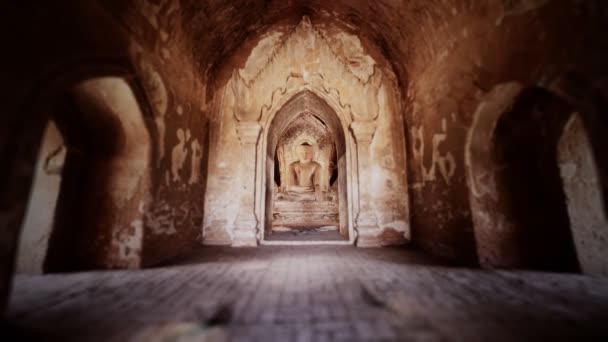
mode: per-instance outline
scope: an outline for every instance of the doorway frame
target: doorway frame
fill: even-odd
[[[359,209],[355,207],[359,202],[359,195],[356,181],[359,175],[358,164],[356,159],[356,143],[354,137],[348,132],[351,122],[350,115],[341,110],[341,106],[333,101],[331,97],[327,96],[321,91],[310,86],[307,86],[285,93],[272,109],[269,115],[261,119],[262,131],[261,137],[258,141],[256,148],[257,153],[256,164],[256,169],[261,171],[256,180],[255,190],[256,194],[256,209],[259,225],[259,233],[258,243],[262,245],[354,245],[357,237],[353,222],[354,218],[353,213]],[[327,108],[330,115],[336,115],[343,135],[345,151],[344,156],[345,160],[346,196],[347,223],[348,239],[344,241],[270,241],[265,239],[268,220],[268,211],[272,216],[272,208],[268,209],[268,204],[272,205],[272,201],[268,197],[268,187],[275,184],[268,184],[268,179],[274,179],[274,157],[271,163],[272,167],[268,167],[267,156],[270,129],[276,116],[285,110],[288,103],[299,101],[316,101]],[[271,178],[267,177],[270,173]]]

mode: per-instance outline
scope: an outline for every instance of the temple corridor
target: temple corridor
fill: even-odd
[[[0,340],[180,342],[253,341],[608,341],[608,0],[49,0],[3,2],[0,65]]]
[[[226,339],[233,341],[514,341],[566,341],[600,339],[608,333],[605,319],[608,315],[608,280],[561,274],[517,271],[484,271],[442,266],[440,261],[418,252],[398,247],[379,249],[363,249],[350,246],[265,246],[255,249],[234,249],[227,247],[207,247],[173,260],[175,266],[136,271],[89,272],[77,274],[38,276],[21,275],[16,278],[16,287],[8,311],[8,321],[14,332],[33,338],[39,335],[58,340],[114,341],[121,340],[146,341],[172,341],[179,336],[181,341],[218,341]]]

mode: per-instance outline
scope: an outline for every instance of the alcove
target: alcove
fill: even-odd
[[[75,271],[80,270],[114,268],[136,268],[140,266],[144,231],[143,206],[148,196],[150,181],[148,172],[151,152],[149,134],[136,93],[125,78],[114,76],[92,78],[79,82],[58,97],[42,140],[34,177],[34,185],[21,233],[17,262],[18,271],[30,273]]]
[[[525,268],[558,271],[578,271],[578,263],[572,239],[562,183],[556,155],[558,141],[571,110],[568,104],[543,89],[535,88],[522,89],[518,84],[508,84],[495,90],[479,108],[470,132],[466,150],[472,215],[475,226],[475,233],[480,263],[487,267]]]
[[[587,274],[602,275],[605,271],[605,264],[601,259],[590,255],[601,255],[606,235],[606,217],[603,187],[599,175],[603,169],[596,161],[606,139],[597,133],[604,124],[593,89],[570,77],[562,77],[553,82],[548,88],[526,87],[514,82],[499,85],[486,95],[476,111],[467,141],[465,158],[471,208],[477,247],[481,265],[487,267],[523,268],[575,272],[581,270]]]
[[[276,241],[307,242],[313,241],[348,242],[349,238],[346,145],[344,130],[336,113],[327,103],[310,91],[304,91],[294,96],[281,107],[269,124],[266,149],[265,216],[264,240],[268,242]],[[319,185],[318,191],[298,193],[289,188],[297,176],[293,174],[293,167],[299,163],[298,150],[305,144],[312,153],[312,161],[318,164],[319,171],[313,176],[315,185]]]

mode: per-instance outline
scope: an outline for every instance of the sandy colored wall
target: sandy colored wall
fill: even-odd
[[[295,29],[267,33],[251,51],[244,68],[235,69],[232,80],[216,92],[218,115],[214,122],[218,135],[213,138],[209,168],[209,179],[213,179],[206,193],[207,210],[204,226],[206,244],[230,244],[232,226],[238,213],[238,204],[234,200],[234,195],[239,193],[242,172],[258,172],[262,170],[241,170],[239,140],[234,127],[236,120],[256,120],[265,125],[290,97],[303,90],[312,89],[326,95],[345,119],[343,129],[348,137],[352,134],[348,127],[349,121],[376,117],[377,127],[371,147],[370,176],[365,178],[376,191],[372,194],[373,206],[382,229],[392,229],[409,239],[409,218],[405,166],[405,142],[403,138],[402,122],[398,118],[401,112],[398,90],[390,72],[381,68],[365,51],[355,36],[336,33],[325,27],[314,28],[308,19],[304,18]],[[356,57],[337,54],[335,46],[349,46],[348,51],[364,62],[355,67],[343,64],[343,60]],[[262,210],[257,202],[258,219]],[[310,109],[303,107],[302,111]]]
[[[190,42],[186,40],[181,18],[180,1],[167,0],[157,2],[134,1],[134,7],[123,10],[121,2],[110,2],[106,7],[109,12],[116,13],[120,24],[129,31],[135,41],[130,45],[129,53],[151,108],[152,125],[154,132],[153,142],[155,154],[152,161],[152,189],[151,198],[145,209],[145,230],[142,265],[151,265],[192,248],[199,241],[204,208],[203,199],[206,182],[206,167],[209,145],[207,121],[206,76],[196,69],[190,50]]]
[[[420,46],[406,64],[409,78],[407,95],[405,99],[409,163],[413,238],[420,246],[434,254],[470,263],[476,263],[474,235],[467,195],[468,191],[464,170],[464,148],[466,136],[477,106],[483,97],[494,85],[515,80],[526,86],[541,85],[566,72],[579,72],[600,88],[604,88],[606,67],[601,52],[606,41],[598,36],[603,21],[601,12],[593,2],[578,3],[515,1],[508,5],[492,6],[480,2],[470,6],[456,6],[452,12],[445,11],[441,21],[424,23],[416,36],[410,38]]]
[[[596,276],[608,276],[608,220],[604,211],[604,200],[601,190],[600,178],[587,131],[585,129],[579,114],[575,113],[566,125],[558,147],[558,153],[561,175],[563,181],[572,232],[580,266],[583,273]]]
[[[59,193],[61,182],[61,172],[65,158],[66,150],[63,138],[54,123],[49,122],[45,131],[35,171],[34,181],[26,216],[20,236],[16,269],[18,273],[38,274],[42,273],[44,260],[46,256],[49,238],[55,213],[56,201]]]

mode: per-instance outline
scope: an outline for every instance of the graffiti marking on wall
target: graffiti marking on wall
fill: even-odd
[[[180,173],[186,160],[188,152],[186,145],[190,138],[190,131],[188,128],[185,133],[182,128],[178,128],[176,134],[178,139],[178,143],[174,146],[172,150],[171,161],[171,169],[172,179],[174,182],[178,182],[182,180]]]
[[[441,145],[447,138],[447,133],[446,120],[443,118],[442,123],[441,133],[433,134],[432,140],[432,149],[431,166],[427,169],[423,162],[424,151],[425,147],[424,138],[424,133],[422,128],[412,127],[411,130],[414,141],[413,154],[416,159],[420,161],[420,165],[423,182],[430,181],[436,181],[437,177],[436,175],[438,170],[445,183],[449,185],[452,177],[454,176],[456,168],[456,163],[451,151],[443,154],[439,151]]]
[[[194,139],[194,140],[191,144],[192,151],[191,168],[191,175],[188,183],[193,184],[198,183],[200,179],[200,172],[202,156],[202,149],[198,139]]]

